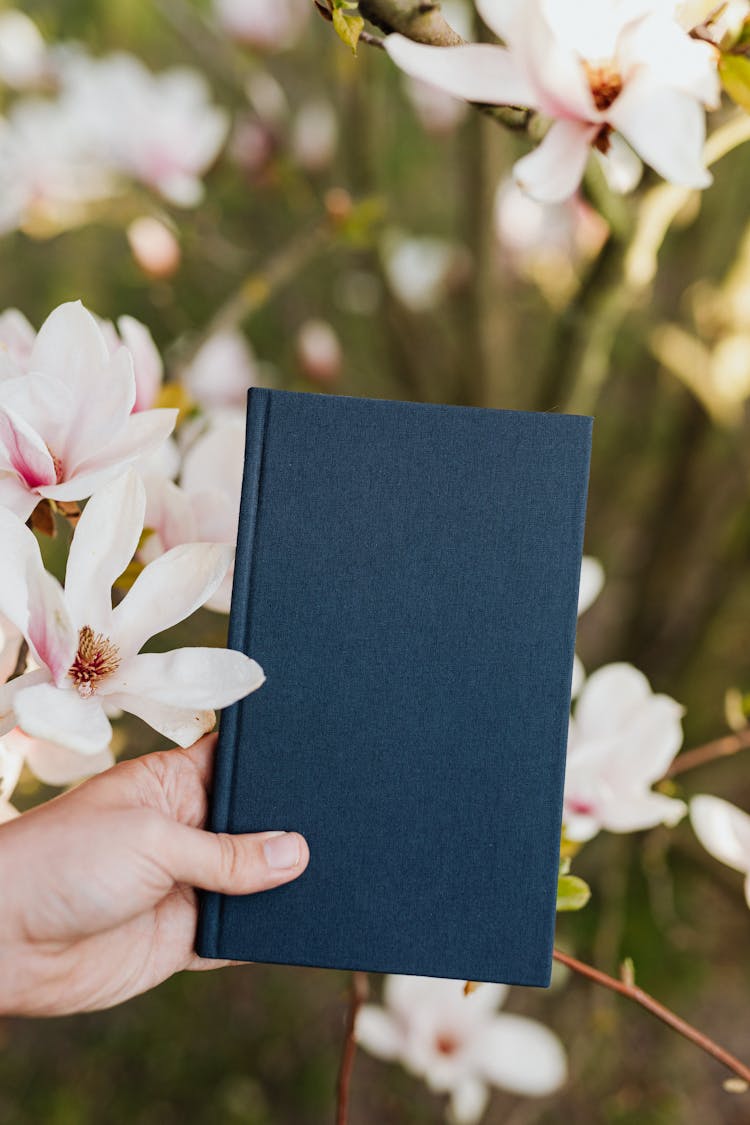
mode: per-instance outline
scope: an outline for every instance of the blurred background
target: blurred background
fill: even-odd
[[[240,364],[241,379],[289,389],[498,407],[594,413],[596,420],[586,550],[605,566],[605,589],[581,623],[578,650],[587,668],[628,660],[685,706],[685,746],[696,746],[745,723],[744,694],[750,691],[750,442],[750,160],[741,146],[716,163],[714,186],[702,195],[663,186],[647,172],[633,195],[618,196],[593,172],[574,202],[542,210],[511,187],[508,170],[528,143],[482,115],[406,82],[383,53],[361,46],[356,59],[306,0],[276,4],[59,0],[24,5],[53,53],[131,51],[153,72],[186,65],[204,74],[209,100],[229,114],[226,140],[201,170],[203,195],[182,206],[143,177],[124,178],[85,202],[45,200],[44,184],[13,204],[19,178],[54,160],[54,129],[37,154],[19,126],[0,137],[0,308],[17,307],[37,328],[54,305],[77,297],[104,319],[129,314],[147,325],[165,359],[168,388],[184,372],[216,331],[240,332],[247,348],[216,352],[208,370]],[[4,1125],[151,1125],[312,1125],[331,1120],[347,1004],[348,976],[320,970],[251,966],[216,974],[183,976],[113,1012],[49,1021],[0,1023],[0,1123]],[[614,974],[622,957],[633,957],[639,983],[743,1058],[750,1058],[750,920],[737,875],[709,858],[685,823],[629,835],[602,833],[579,854],[574,868],[593,888],[587,909],[558,921],[562,947]],[[722,1068],[641,1010],[587,983],[556,975],[552,991],[513,989],[505,1009],[534,1016],[556,1031],[567,1047],[571,1078],[559,1095],[534,1101],[494,1092],[486,1122],[651,1125],[748,1121],[747,1099],[724,1092]],[[408,1125],[442,1120],[444,1102],[403,1070],[359,1052],[353,1076],[352,1125]],[[23,51],[0,22],[0,106],[11,124],[18,101],[56,98],[56,60]],[[674,793],[712,792],[750,810],[749,751],[686,773]],[[120,734],[124,754],[156,749],[157,735],[134,722]],[[227,617],[202,611],[188,634],[221,644]],[[27,776],[18,803],[28,805],[52,793]],[[473,9],[459,4],[450,16],[470,29]]]

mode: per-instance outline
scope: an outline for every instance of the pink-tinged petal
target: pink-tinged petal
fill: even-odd
[[[7,509],[0,507],[0,583],[0,611],[23,635],[27,637],[29,618],[29,605],[36,592],[39,576],[44,569],[38,543],[34,535],[16,515]]]
[[[579,616],[588,609],[598,597],[604,585],[604,571],[600,562],[595,558],[585,555],[582,560],[580,576],[578,607]]]
[[[607,830],[620,833],[632,832],[665,824],[671,827],[679,823],[688,811],[688,807],[683,801],[650,791],[631,793],[625,790],[614,792],[602,812],[602,824]]]
[[[181,747],[187,747],[191,745],[204,734],[212,730],[216,719],[214,712],[174,707],[135,695],[123,694],[114,694],[106,697],[107,704],[118,707],[122,710],[137,716],[154,729]]]
[[[22,675],[0,686],[0,739],[6,735],[16,727],[17,723],[14,708],[14,701],[17,693],[38,684],[47,683],[51,680],[48,668],[40,668]]]
[[[21,479],[13,472],[6,472],[0,469],[0,508],[7,509],[23,522],[28,519],[37,505],[40,498],[37,493],[29,489]]]
[[[567,1063],[565,1051],[558,1037],[541,1023],[525,1017],[503,1013],[483,1027],[481,1035],[477,1037],[475,1063],[488,1082],[513,1092],[529,1096],[545,1096],[559,1089],[565,1082],[567,1075]]]
[[[142,653],[124,661],[118,670],[105,680],[107,693],[135,695],[174,707],[186,709],[217,710],[233,703],[259,688],[265,680],[264,672],[257,663],[240,652],[225,649],[196,647],[173,650],[165,653]]]
[[[729,802],[720,798],[708,795],[700,795],[692,798],[690,805],[690,817],[693,829],[704,848],[716,859],[735,869],[750,874],[750,816]]]
[[[135,403],[136,387],[132,358],[126,347],[119,347],[105,369],[101,370],[95,388],[91,389],[85,399],[79,399],[75,422],[68,435],[65,448],[61,455],[64,461],[66,478],[82,473],[93,461],[100,463],[100,454],[108,455],[110,443],[119,441]]]
[[[102,370],[108,366],[108,351],[104,337],[95,319],[84,307],[80,301],[63,303],[48,316],[36,337],[29,362],[29,370],[55,376],[71,388],[79,399],[86,396],[90,390],[94,390]]]
[[[56,470],[54,462],[46,443],[24,418],[6,407],[0,407],[0,441],[7,458],[6,464],[20,476],[29,489],[36,489],[40,486],[54,484],[56,480]]]
[[[563,820],[566,836],[570,841],[581,842],[586,842],[592,839],[598,834],[602,826],[596,815],[571,813],[565,808]]]
[[[489,1098],[489,1091],[485,1083],[473,1076],[467,1076],[461,1080],[452,1092],[450,1102],[452,1120],[458,1125],[473,1125],[481,1119],[486,1109]]]
[[[521,68],[535,92],[534,106],[550,117],[591,123],[603,119],[596,107],[577,46],[559,34],[559,27],[552,26],[550,20],[555,14],[550,5],[527,4],[523,17],[514,28],[510,42],[517,66]]]
[[[580,184],[590,152],[590,146],[598,131],[598,127],[570,120],[560,120],[553,123],[540,145],[514,164],[513,175],[520,188],[540,203],[559,203],[570,197]]]
[[[29,768],[36,778],[44,784],[52,786],[62,786],[71,784],[104,771],[111,767],[115,761],[112,751],[108,748],[94,754],[82,754],[57,743],[29,737],[17,729],[7,737],[6,742],[23,755]]]
[[[399,1024],[386,1010],[374,1004],[365,1004],[359,1009],[355,1027],[355,1038],[360,1047],[377,1057],[388,1061],[397,1059],[402,1051],[404,1037]]]
[[[133,317],[123,316],[118,319],[118,328],[121,339],[133,357],[136,386],[136,393],[134,411],[140,412],[153,406],[161,386],[163,377],[163,362],[148,328]]]
[[[647,71],[630,81],[608,111],[608,120],[623,136],[640,157],[664,178],[674,183],[698,189],[708,187],[713,180],[705,165],[703,150],[705,135],[705,112],[694,97],[657,83]]]
[[[123,573],[135,554],[143,526],[146,502],[143,482],[133,470],[128,470],[115,480],[96,492],[86,505],[72,540],[66,570],[65,595],[71,616],[77,628],[88,624],[97,632],[109,635],[112,627],[111,589],[116,579]]]
[[[122,602],[113,612],[113,638],[125,656],[135,655],[150,637],[167,629],[188,617],[211,597],[223,579],[234,556],[234,549],[224,544],[198,544],[179,545],[145,567]]]
[[[40,664],[47,665],[56,684],[61,684],[66,678],[77,650],[78,634],[69,615],[62,588],[57,580],[43,569],[29,585],[29,617],[27,635],[32,654]]]
[[[61,459],[65,448],[66,437],[75,420],[77,409],[75,398],[69,386],[57,378],[39,372],[32,372],[0,383],[0,407],[20,417],[43,441],[47,450]]]
[[[513,55],[502,47],[486,44],[472,44],[456,47],[435,47],[415,42],[400,35],[386,36],[384,45],[392,60],[407,74],[459,98],[483,104],[525,106],[536,108],[535,93]]]
[[[167,439],[176,422],[177,410],[149,410],[129,416],[119,437],[112,440],[106,447],[77,467],[75,475],[65,483],[40,489],[40,495],[57,500],[76,500],[88,497],[96,489],[141,457],[152,453]]]
[[[189,493],[196,496],[202,493],[221,494],[225,497],[224,506],[230,500],[234,513],[233,522],[235,533],[231,538],[235,539],[244,464],[245,428],[244,418],[218,422],[192,444],[185,455],[180,480],[182,487]]]
[[[17,691],[14,704],[19,727],[29,736],[47,741],[53,741],[82,754],[100,754],[112,740],[112,728],[96,695],[84,700],[73,688],[67,689],[57,688],[50,684],[42,684]]]

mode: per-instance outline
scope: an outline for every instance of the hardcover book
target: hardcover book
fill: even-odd
[[[551,972],[566,744],[592,420],[583,417],[371,400],[253,388],[249,393],[245,468],[228,643],[260,662],[268,678],[260,690],[222,713],[209,827],[217,831],[297,830],[307,837],[311,855],[308,870],[293,883],[252,896],[202,895],[197,951],[209,957],[547,986]]]

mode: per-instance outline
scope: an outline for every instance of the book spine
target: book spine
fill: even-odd
[[[265,437],[269,410],[270,394],[265,388],[251,388],[249,392],[246,425],[245,458],[240,509],[239,531],[236,552],[227,647],[249,654],[250,611],[250,590]],[[225,708],[221,714],[207,826],[212,832],[228,832],[234,769],[239,741],[239,729],[243,700]],[[195,951],[202,957],[216,958],[220,956],[219,949],[223,896],[212,892],[201,892]]]

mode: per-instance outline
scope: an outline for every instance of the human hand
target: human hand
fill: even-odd
[[[290,881],[303,873],[310,855],[305,840],[296,833],[269,832],[234,836],[203,831],[207,810],[207,791],[216,739],[209,735],[187,750],[173,749],[122,763],[61,796],[0,827],[0,1013],[8,1015],[56,1015],[107,1008],[151,988],[178,971],[216,968],[232,962],[201,959],[193,951],[197,912],[195,887],[231,894],[257,893]]]

